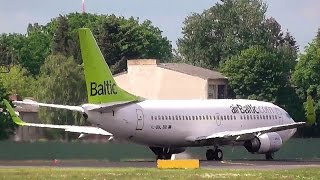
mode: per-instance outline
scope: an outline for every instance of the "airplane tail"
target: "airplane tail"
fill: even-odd
[[[85,75],[88,98],[89,104],[99,104],[119,102],[127,102],[136,101],[140,100],[139,97],[129,93],[122,89],[117,85],[107,64],[95,40],[91,31],[87,28],[80,28],[79,33],[80,45],[82,57],[84,64],[84,71]]]

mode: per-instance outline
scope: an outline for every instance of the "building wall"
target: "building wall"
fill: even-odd
[[[14,138],[15,141],[34,141],[44,138],[44,128],[40,128],[24,126],[19,126],[16,131]],[[38,112],[19,112],[19,115],[23,121],[28,122],[34,122],[39,123],[38,114]]]
[[[115,77],[117,84],[124,89],[133,94],[149,99],[208,99],[208,80],[178,72],[171,70],[163,68],[157,66],[158,61],[154,60],[144,60],[142,61],[136,60],[132,61],[128,61],[128,72],[125,74],[121,74]]]

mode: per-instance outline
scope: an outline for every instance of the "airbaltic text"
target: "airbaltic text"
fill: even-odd
[[[252,104],[242,105],[237,104],[235,105],[233,104],[230,106],[232,113],[247,113],[245,114],[252,113],[257,113],[255,114],[264,113],[274,113],[274,110],[270,107],[256,106],[250,105]]]

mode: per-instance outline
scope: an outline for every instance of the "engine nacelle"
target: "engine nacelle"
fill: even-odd
[[[259,137],[255,137],[254,139],[246,141],[244,144],[244,146],[248,151],[249,152],[253,153],[257,153],[261,154],[274,152],[278,151],[281,147],[283,143],[281,138],[279,134],[275,132],[271,132],[273,133],[268,133],[260,135]]]

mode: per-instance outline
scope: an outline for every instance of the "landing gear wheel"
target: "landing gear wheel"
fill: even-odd
[[[218,161],[222,161],[223,157],[223,153],[221,149],[216,149],[214,153],[215,153],[215,160]]]
[[[206,157],[208,161],[211,161],[215,160],[215,151],[212,149],[208,149],[206,152]]]
[[[171,159],[172,154],[160,153],[162,154],[158,154],[157,156],[157,160],[160,160],[158,159],[163,160],[167,160]]]
[[[274,154],[272,153],[266,153],[265,156],[266,160],[273,160],[274,158]]]

